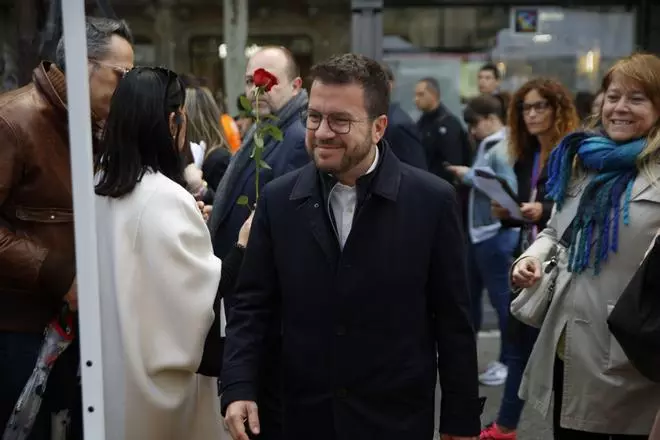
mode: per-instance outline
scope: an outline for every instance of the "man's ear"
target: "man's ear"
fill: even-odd
[[[301,77],[296,77],[292,82],[292,86],[294,90],[295,91],[299,91],[302,87],[303,81]]]
[[[386,115],[382,115],[375,119],[373,123],[372,138],[372,142],[375,144],[379,142],[384,136],[386,128],[388,124],[388,119]]]

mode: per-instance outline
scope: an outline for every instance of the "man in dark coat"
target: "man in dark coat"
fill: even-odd
[[[430,172],[439,176],[451,183],[456,182],[453,174],[447,170],[447,165],[460,166],[470,166],[472,162],[472,148],[466,131],[458,118],[447,109],[441,102],[441,94],[438,82],[433,78],[424,78],[418,82],[415,88],[415,104],[422,113],[417,125],[422,137],[422,142],[426,152],[428,168]]]
[[[277,78],[278,83],[259,99],[259,107],[254,109],[264,118],[275,117],[270,123],[278,126],[284,138],[280,141],[271,136],[266,136],[263,154],[263,159],[270,167],[260,169],[260,187],[277,177],[302,166],[309,162],[304,143],[305,130],[300,119],[300,113],[307,104],[307,92],[303,89],[298,67],[290,51],[283,47],[272,47],[268,46],[261,49],[248,60],[245,77],[246,96],[256,105],[255,88],[253,80],[255,70],[264,69]],[[253,124],[244,137],[241,147],[235,154],[218,187],[213,188],[216,192],[209,225],[215,253],[221,259],[226,257],[237,239],[239,231],[251,212],[248,208],[237,203],[242,196],[247,196],[251,207],[256,200],[256,166],[251,157],[256,126]]]
[[[345,54],[316,65],[310,73],[313,80],[306,117],[306,146],[314,162],[269,183],[262,193],[228,319],[222,385],[222,405],[233,439],[247,440],[246,429],[259,433],[258,383],[267,333],[274,317],[280,316],[284,440],[376,439],[381,440],[431,440],[434,428],[434,391],[438,372],[442,391],[440,430],[445,440],[475,439],[480,431],[476,342],[470,317],[466,275],[465,246],[454,189],[440,178],[402,163],[381,140],[386,129],[389,91],[386,75],[378,63],[361,55]]]
[[[277,84],[259,98],[258,106],[255,110],[262,118],[273,117],[270,123],[277,126],[283,134],[283,139],[278,141],[275,137],[265,136],[263,158],[269,168],[261,168],[259,172],[260,189],[268,182],[310,162],[310,158],[305,149],[305,129],[301,121],[301,113],[307,106],[307,92],[303,89],[299,69],[290,51],[283,47],[267,47],[261,49],[249,59],[245,73],[246,95],[256,108],[254,76],[257,69],[264,69],[277,78]],[[211,216],[208,222],[215,255],[224,260],[236,242],[240,229],[250,215],[250,208],[238,204],[239,197],[247,196],[250,207],[256,202],[256,168],[252,153],[256,124],[252,125],[244,136],[242,145],[235,154],[216,191]],[[261,440],[280,440],[280,422],[281,416],[279,358],[279,326],[277,319],[272,322],[268,337],[266,361],[260,372],[259,403],[261,410],[263,426]]]
[[[449,170],[447,166],[472,166],[473,150],[467,133],[459,119],[444,106],[441,101],[441,94],[438,82],[433,78],[428,77],[419,81],[415,88],[415,104],[423,114],[418,121],[417,126],[421,134],[423,146],[426,152],[428,171],[455,185],[457,189],[463,226],[466,226],[469,189],[461,184]]]
[[[421,136],[416,124],[407,112],[403,110],[398,102],[391,102],[389,108],[387,116],[388,118],[384,139],[400,161],[424,170],[428,170],[425,151],[421,141]],[[388,65],[383,62],[382,66],[388,77],[390,88],[390,93],[393,91],[395,82],[394,74]]]

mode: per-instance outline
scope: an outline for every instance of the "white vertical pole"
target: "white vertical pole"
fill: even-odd
[[[62,0],[63,33],[65,52],[69,132],[71,158],[73,201],[75,220],[75,241],[77,272],[79,315],[79,336],[81,351],[81,361],[84,429],[84,438],[92,440],[105,440],[104,401],[101,324],[94,191],[92,144],[86,34],[84,0]]]

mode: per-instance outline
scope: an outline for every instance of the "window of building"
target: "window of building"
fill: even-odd
[[[402,82],[395,94],[411,114],[417,115],[412,102],[412,85],[421,77],[431,75],[439,80],[444,98],[454,111],[460,112],[460,102],[478,93],[476,79],[479,68],[487,59],[497,63],[503,74],[502,89],[512,92],[531,77],[543,75],[556,77],[574,92],[579,90],[596,91],[603,75],[616,60],[631,53],[635,48],[635,10],[632,6],[612,6],[559,8],[555,7],[536,7],[518,8],[501,6],[457,7],[393,7],[385,9],[383,18],[385,58],[395,69]]]

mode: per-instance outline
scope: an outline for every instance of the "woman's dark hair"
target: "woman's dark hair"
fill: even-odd
[[[146,172],[159,172],[185,187],[181,153],[178,148],[180,136],[185,136],[181,129],[183,121],[180,111],[185,99],[185,89],[177,75],[167,69],[146,67],[131,70],[119,83],[112,98],[110,112],[106,122],[95,166],[96,171],[100,173],[100,179],[95,188],[96,194],[118,198],[130,193]],[[176,114],[177,131],[173,139],[170,129],[169,117],[172,112]]]

